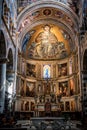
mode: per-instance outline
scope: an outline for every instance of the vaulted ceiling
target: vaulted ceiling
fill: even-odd
[[[27,58],[40,59],[57,59],[64,58],[68,56],[75,51],[78,45],[78,40],[77,35],[79,31],[79,19],[75,12],[67,5],[63,3],[55,1],[38,1],[38,2],[31,4],[26,7],[19,13],[17,21],[18,40],[18,45],[20,49],[21,47],[20,51],[22,51]],[[46,24],[47,25],[50,27],[50,32],[54,34],[55,35],[58,42],[58,44],[56,44],[56,43],[51,46],[49,54],[48,55],[48,51],[45,55],[43,51],[42,53],[43,48],[47,48],[45,47],[47,46],[43,47],[40,44],[38,48],[36,44],[36,39],[39,35],[40,33],[44,32],[44,28]],[[61,50],[58,48],[62,48],[63,49],[61,53]],[[51,42],[50,39],[49,42]],[[37,52],[34,51],[36,50]],[[41,48],[42,50],[40,50]]]

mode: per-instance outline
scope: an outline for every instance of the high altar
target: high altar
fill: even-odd
[[[41,30],[39,30],[35,28],[28,33],[30,34],[26,34],[26,38],[31,38],[26,40],[30,41],[27,45],[23,43],[22,53],[18,53],[18,62],[17,67],[18,73],[17,71],[16,91],[15,112],[16,113],[20,115],[20,118],[29,118],[33,116],[35,117],[54,116],[59,116],[62,112],[69,113],[73,113],[77,111],[79,112],[81,109],[80,102],[80,90],[79,83],[78,66],[78,55],[73,53],[69,56],[70,48],[67,48],[70,43],[69,39],[65,40],[63,34],[61,33],[65,31],[63,29],[60,33],[60,27],[49,24],[45,24],[47,25],[41,25],[37,27]],[[60,40],[60,36],[56,34],[60,34],[61,38]],[[69,36],[69,33],[65,35]]]
[[[61,96],[59,96],[55,95],[54,91],[53,90],[55,86],[52,86],[50,82],[51,82],[53,81],[49,81],[52,79],[48,79],[46,80],[48,81],[44,80],[45,83],[46,81],[45,86],[43,93],[38,97],[39,96],[35,96],[35,116],[57,116],[59,111],[60,111],[60,100]],[[39,87],[43,88],[40,86],[39,86]]]

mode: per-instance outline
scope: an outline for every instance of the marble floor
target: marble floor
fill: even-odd
[[[22,120],[18,121],[16,125],[17,126],[19,126],[20,124],[21,128],[27,128],[27,130],[80,130],[82,129],[76,126],[81,126],[81,122],[79,121],[74,121],[76,120],[73,121],[69,119],[70,120],[65,121],[64,118],[60,117],[62,118],[56,118],[50,117],[52,118],[47,117],[49,118],[31,118],[31,120],[24,120],[26,121]]]

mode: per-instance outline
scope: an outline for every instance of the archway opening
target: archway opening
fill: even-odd
[[[1,84],[2,78],[1,80],[2,76],[2,65],[6,57],[6,47],[5,38],[3,33],[1,29],[0,32],[0,90],[1,88]]]
[[[5,111],[7,111],[11,112],[12,108],[12,102],[13,88],[13,82],[14,78],[13,65],[13,55],[12,50],[10,47],[8,54],[8,60],[7,65],[6,78],[6,84],[5,97]]]
[[[3,33],[1,29],[0,31],[0,59],[5,58],[6,58],[6,47],[5,38]]]

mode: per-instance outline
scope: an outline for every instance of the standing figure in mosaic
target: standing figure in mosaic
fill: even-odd
[[[51,55],[53,46],[53,44],[58,43],[57,37],[50,31],[51,27],[49,25],[45,25],[43,29],[45,30],[39,34],[38,35],[35,40],[35,41],[37,44],[37,51],[38,55],[43,56],[41,57],[46,56],[47,56]]]

